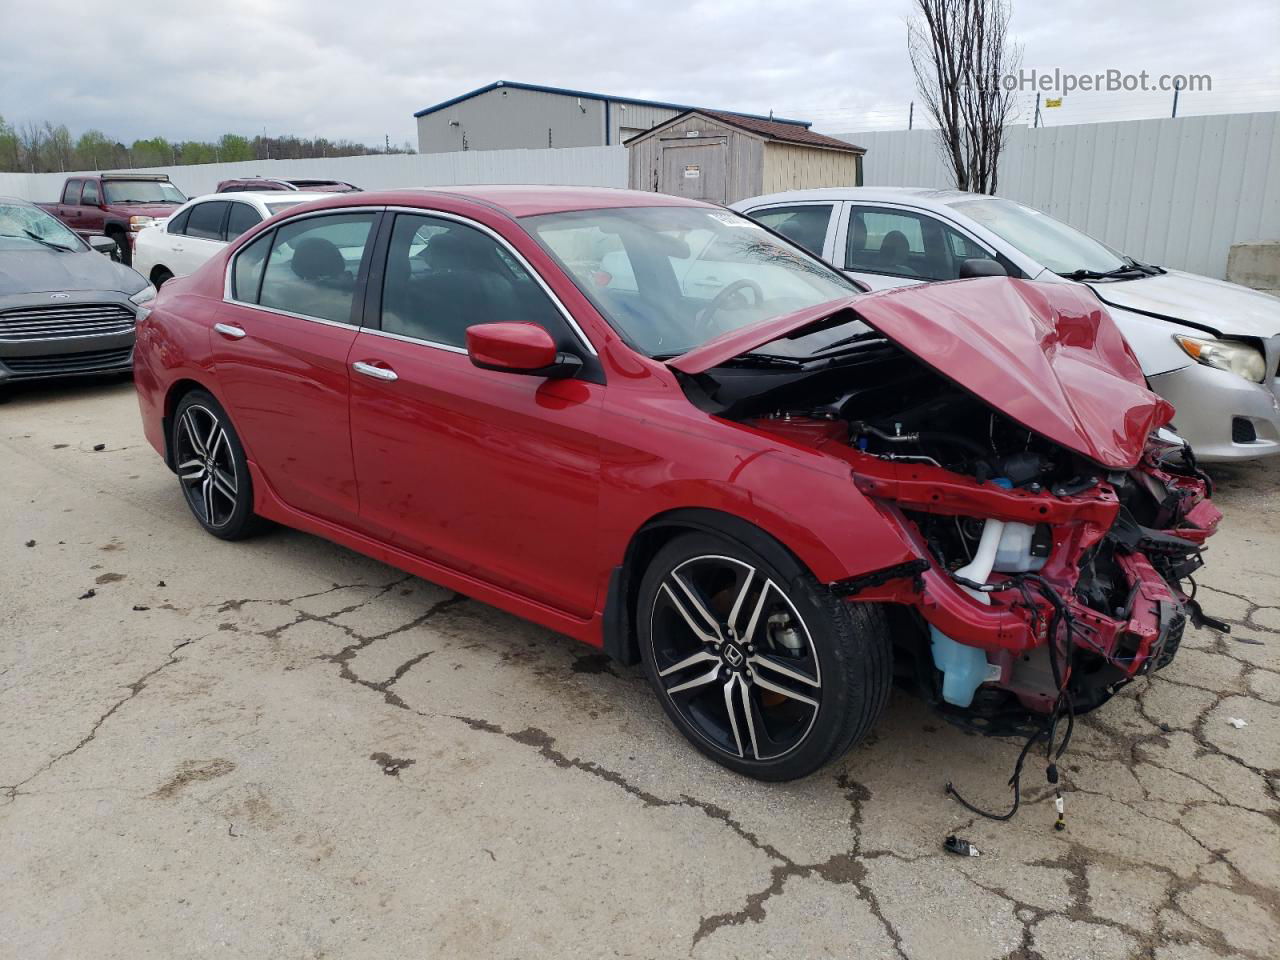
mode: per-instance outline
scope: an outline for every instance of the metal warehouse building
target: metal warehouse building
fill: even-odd
[[[521,149],[621,145],[624,141],[696,107],[507,81],[497,82],[416,112],[419,153],[437,153],[470,150]],[[723,111],[716,111],[718,115],[743,117],[806,131],[810,123]]]
[[[630,188],[729,204],[748,197],[794,189],[861,185],[864,149],[844,141],[818,134],[801,125],[715,111],[691,109],[627,140]]]

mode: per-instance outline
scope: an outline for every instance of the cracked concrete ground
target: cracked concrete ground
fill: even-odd
[[[1201,580],[1205,609],[1232,622],[1233,633],[1189,632],[1176,664],[1081,722],[1066,770],[1067,831],[1058,834],[1040,763],[1029,763],[1023,811],[1008,825],[973,818],[942,793],[948,778],[985,805],[1002,806],[1018,743],[964,735],[900,692],[870,739],[824,772],[789,786],[748,782],[701,759],[670,727],[637,671],[614,666],[593,650],[312,537],[282,529],[241,545],[211,539],[190,518],[174,480],[141,437],[131,385],[115,382],[24,388],[0,406],[0,597],[0,957],[730,957],[987,958],[1200,960],[1225,957],[1274,960],[1280,947],[1280,465],[1216,469],[1226,519]],[[983,855],[963,860],[940,849],[949,832],[970,839]]]

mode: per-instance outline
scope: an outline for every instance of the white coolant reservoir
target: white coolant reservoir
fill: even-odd
[[[1046,558],[1042,556],[1033,556],[1032,551],[1035,529],[1033,525],[1011,522],[1006,522],[1003,527],[992,569],[1004,573],[1020,573],[1038,571],[1044,566]]]

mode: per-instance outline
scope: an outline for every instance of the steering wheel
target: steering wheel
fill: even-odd
[[[712,322],[716,314],[727,305],[733,296],[739,296],[743,290],[751,289],[757,309],[763,303],[764,297],[762,289],[755,281],[744,278],[732,282],[725,286],[710,302],[700,315],[697,321],[698,326],[713,337],[718,334]]]

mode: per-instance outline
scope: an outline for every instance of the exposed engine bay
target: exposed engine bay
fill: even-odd
[[[1186,446],[1168,429],[1154,430],[1137,462],[1125,468],[1107,467],[1026,427],[864,325],[844,321],[814,326],[681,380],[690,399],[704,410],[840,458],[849,464],[853,481],[910,542],[919,559],[831,586],[852,601],[902,605],[895,640],[921,691],[946,714],[989,732],[1009,732],[1041,717],[1092,710],[1133,679],[1169,664],[1176,652],[1187,620],[1209,624],[1195,600],[1193,574],[1201,565],[1202,547],[1222,516],[1209,500],[1210,485]]]

